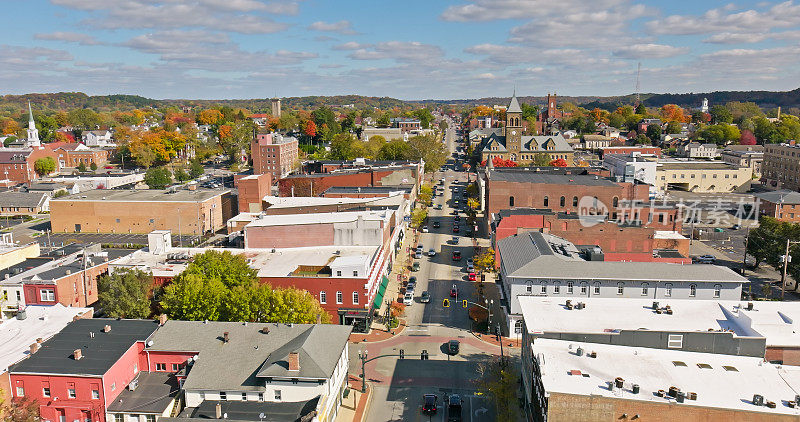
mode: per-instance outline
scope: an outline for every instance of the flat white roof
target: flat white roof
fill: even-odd
[[[671,404],[679,406],[700,406],[779,414],[800,415],[800,408],[791,408],[785,405],[785,401],[793,401],[800,390],[800,367],[772,365],[759,358],[599,344],[592,344],[539,338],[530,347],[540,362],[543,386],[548,393],[559,393],[600,396],[612,398]],[[658,397],[655,393],[659,390],[668,390],[672,385],[684,392],[693,392],[697,394],[697,400],[685,400],[682,404],[670,397]],[[761,394],[766,400],[777,403],[776,409],[752,405],[753,394]],[[618,377],[624,378],[624,389],[609,390],[607,383]],[[632,394],[631,387],[634,383],[640,385],[640,393]],[[579,357],[576,352],[577,347],[581,347],[586,351]],[[592,351],[596,352],[596,359],[586,356]],[[711,368],[700,368],[697,364],[706,364]],[[570,371],[580,371],[580,375]],[[727,370],[725,366],[736,369]]]
[[[686,239],[686,237],[676,231],[662,231],[656,230],[654,234],[654,238],[659,239],[676,239],[674,240]]]
[[[353,222],[360,218],[366,221],[386,221],[392,216],[393,210],[382,210],[380,211],[359,211],[316,213],[304,214],[272,215],[260,215],[245,227],[281,226],[290,225],[323,224]]]
[[[656,300],[662,308],[669,304],[673,314],[658,314],[652,309],[653,299],[585,298],[558,298],[531,296],[518,296],[519,301],[527,328],[531,332],[592,333],[612,333],[621,330],[684,331],[731,331],[736,336],[765,337],[767,346],[800,346],[800,306],[800,302],[754,301],[752,310],[746,310],[748,302],[707,300]],[[567,299],[573,303],[582,302],[586,304],[586,308],[569,310],[564,306]]]
[[[27,319],[19,320],[15,318],[3,320],[0,326],[0,371],[5,372],[9,366],[29,356],[30,345],[36,342],[36,338],[48,339],[59,332],[72,321],[75,316],[84,314],[86,312],[94,312],[91,308],[66,307],[60,304],[52,306],[29,306],[25,308]]]

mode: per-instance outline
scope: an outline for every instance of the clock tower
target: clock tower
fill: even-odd
[[[518,101],[514,92],[506,112],[505,132],[506,148],[510,153],[515,154],[519,153],[521,149],[522,123],[522,111]]]

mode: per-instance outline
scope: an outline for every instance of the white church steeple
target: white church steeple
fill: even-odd
[[[35,123],[32,112],[31,106],[29,101],[29,121],[28,125],[27,134],[26,147],[32,148],[41,146],[38,130],[36,128]]]

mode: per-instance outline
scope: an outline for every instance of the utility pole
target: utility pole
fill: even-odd
[[[744,276],[745,275],[746,267],[746,263],[747,251],[749,240],[749,226],[747,229],[744,245],[745,244],[743,261],[741,274]]]
[[[785,295],[785,281],[787,273],[788,264],[791,259],[789,252],[790,244],[795,244],[800,243],[800,241],[792,241],[787,238],[785,253],[783,257],[784,262],[781,280],[781,300],[783,300]]]

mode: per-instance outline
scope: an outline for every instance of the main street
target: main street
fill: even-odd
[[[406,327],[402,334],[380,342],[355,344],[351,345],[350,373],[360,374],[359,352],[366,351],[369,357],[387,354],[396,355],[403,349],[406,358],[388,357],[369,362],[366,366],[366,378],[373,388],[374,394],[367,421],[388,421],[445,420],[446,414],[444,399],[449,394],[458,394],[464,399],[463,421],[490,421],[495,419],[493,409],[487,397],[476,394],[475,380],[479,377],[478,363],[491,361],[493,357],[500,354],[500,348],[479,339],[470,332],[471,324],[467,310],[461,306],[461,299],[476,300],[474,283],[467,280],[466,264],[473,252],[472,239],[465,237],[465,218],[462,213],[459,234],[453,234],[454,198],[460,200],[466,186],[466,172],[453,170],[454,164],[450,159],[448,171],[434,173],[434,183],[445,177],[444,187],[434,198],[427,224],[430,231],[419,235],[419,243],[423,248],[422,257],[416,259],[420,264],[419,270],[411,273],[417,278],[413,304],[405,308]],[[431,393],[438,395],[439,412],[430,418],[421,414],[422,394]],[[456,134],[451,122],[444,139],[450,152],[456,151]],[[459,340],[460,348],[458,355],[447,355],[445,347],[449,340]],[[454,284],[458,292],[450,307],[443,307],[443,298],[451,299],[450,292]],[[431,294],[430,304],[420,303],[419,298],[423,290]],[[452,261],[452,251],[461,251],[461,261]],[[419,359],[423,349],[429,353],[429,360]],[[433,247],[437,254],[431,258],[426,253]],[[439,222],[440,228],[433,228],[434,222]],[[437,205],[443,205],[441,210],[435,209]]]

